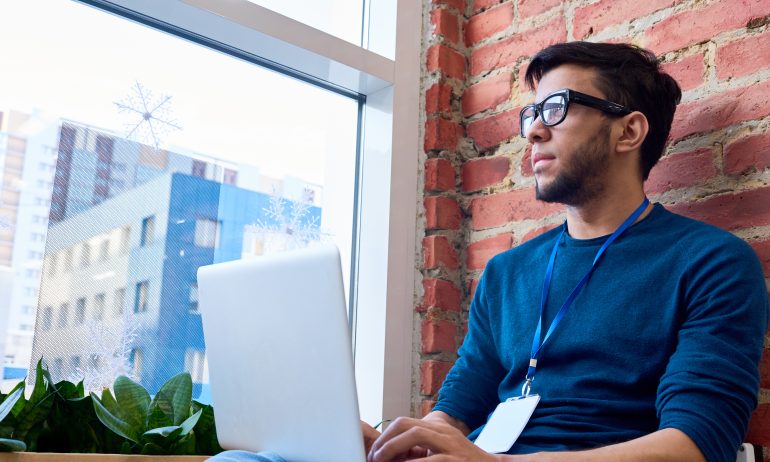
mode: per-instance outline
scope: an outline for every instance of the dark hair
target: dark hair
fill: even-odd
[[[577,41],[552,45],[538,52],[532,59],[526,71],[525,79],[530,88],[534,89],[536,83],[548,72],[561,65],[570,64],[592,68],[596,71],[597,77],[595,84],[608,100],[617,103],[644,114],[649,124],[649,131],[641,147],[641,168],[643,179],[646,180],[652,168],[662,156],[670,130],[676,106],[681,101],[681,89],[675,80],[667,74],[662,72],[656,56],[650,51],[628,44],[593,43]]]

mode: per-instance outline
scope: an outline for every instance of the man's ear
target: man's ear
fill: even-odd
[[[616,151],[620,153],[632,152],[641,149],[641,146],[646,137],[649,130],[649,125],[645,115],[638,111],[635,111],[623,117],[619,121],[622,131],[617,139],[616,147]]]

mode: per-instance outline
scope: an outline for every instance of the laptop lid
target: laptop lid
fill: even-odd
[[[275,452],[288,460],[299,462],[360,462],[365,459],[354,378],[352,351],[346,311],[339,253],[334,245],[314,248],[200,267],[198,271],[199,301],[209,366],[209,375],[219,441],[223,448]]]

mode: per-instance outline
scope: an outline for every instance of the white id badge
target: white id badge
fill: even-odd
[[[512,398],[500,403],[495,410],[475,442],[478,447],[489,453],[505,453],[511,448],[525,427],[540,400],[539,395],[531,395],[524,397]]]

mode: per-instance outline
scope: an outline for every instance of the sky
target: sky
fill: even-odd
[[[294,176],[315,184],[324,185],[324,158],[340,149],[355,148],[357,102],[169,35],[103,12],[71,0],[6,0],[0,22],[0,58],[0,110],[37,111],[125,134],[137,120],[119,112],[115,103],[125,101],[138,82],[151,92],[153,101],[169,95],[170,118],[183,129],[167,133],[161,146],[182,152],[190,151],[238,163],[258,166],[261,172],[273,177]],[[350,41],[360,40],[360,0],[311,0],[287,2],[283,0],[252,0],[259,4],[300,20],[313,20],[313,26],[329,32],[343,24],[355,25],[337,34]]]

